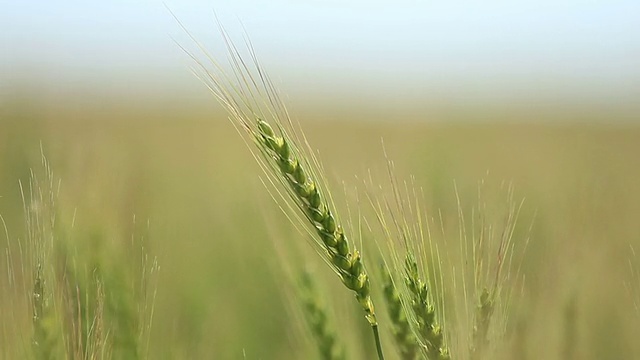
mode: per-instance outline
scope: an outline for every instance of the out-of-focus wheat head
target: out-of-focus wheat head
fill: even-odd
[[[316,288],[314,278],[310,273],[305,271],[302,274],[299,287],[299,292],[303,308],[304,315],[308,326],[315,340],[320,355],[323,360],[342,360],[346,359],[344,349],[339,341],[341,338],[335,332],[335,330],[328,318],[328,314],[321,299],[321,297]]]
[[[518,232],[519,238],[515,242],[516,221],[523,203],[514,201],[514,190],[510,184],[500,184],[497,198],[485,199],[484,181],[479,182],[476,205],[464,204],[454,186],[457,203],[457,213],[445,214],[439,210],[427,211],[424,207],[424,195],[413,179],[406,181],[399,181],[392,161],[388,160],[389,189],[371,175],[368,182],[370,204],[374,210],[384,239],[376,239],[396,285],[404,277],[405,288],[397,286],[400,299],[416,337],[422,344],[423,355],[429,359],[451,358],[462,359],[493,359],[507,351],[509,340],[506,329],[509,316],[513,312],[511,300],[524,283],[520,272],[520,264],[528,242],[528,231]],[[386,296],[388,306],[395,307],[393,297]],[[402,355],[404,345],[397,344]]]

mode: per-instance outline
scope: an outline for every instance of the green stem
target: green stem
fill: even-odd
[[[379,360],[384,360],[384,356],[383,353],[377,324],[373,325],[372,324],[372,328],[374,335],[378,357]]]

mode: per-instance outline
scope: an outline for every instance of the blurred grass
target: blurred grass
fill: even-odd
[[[29,98],[5,102],[0,111],[0,209],[13,239],[25,237],[18,180],[26,181],[39,160],[41,145],[61,183],[59,217],[80,244],[95,236],[116,247],[124,247],[144,231],[146,251],[158,258],[161,269],[155,315],[151,335],[151,358],[243,358],[303,358],[312,345],[299,340],[279,269],[273,236],[297,237],[261,186],[257,165],[231,125],[214,105],[195,107],[185,103],[81,102],[40,103]],[[559,123],[531,114],[474,114],[494,121],[478,124],[464,123],[462,114],[456,121],[431,123],[379,121],[373,116],[337,109],[326,110],[327,117],[310,107],[296,110],[313,147],[318,149],[330,179],[360,186],[367,171],[385,175],[383,146],[396,165],[399,178],[414,174],[427,195],[427,208],[455,214],[454,180],[463,199],[473,203],[478,180],[514,182],[517,196],[527,198],[522,221],[533,224],[532,238],[525,262],[527,318],[521,321],[525,348],[531,358],[560,359],[567,317],[574,322],[580,359],[627,359],[638,354],[639,321],[624,290],[624,279],[629,280],[629,244],[640,249],[640,160],[640,127],[571,122]],[[574,120],[585,114],[579,110],[563,115]],[[524,116],[523,123],[511,123],[511,116]],[[0,245],[4,249],[8,244],[3,235]],[[92,251],[109,252],[96,245]],[[412,120],[428,116],[414,113]],[[137,261],[123,256],[119,261]]]

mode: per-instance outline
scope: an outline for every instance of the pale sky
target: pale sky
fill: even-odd
[[[484,96],[488,97],[523,96],[547,96],[633,98],[640,93],[640,1],[541,1],[530,2],[496,1],[350,1],[348,6],[342,1],[207,1],[197,0],[175,1],[167,0],[166,4],[195,35],[215,54],[225,55],[213,15],[214,10],[232,37],[242,41],[241,21],[267,69],[292,88],[345,89],[371,91],[382,84],[396,90],[407,89],[405,97],[417,91],[439,92],[444,96]],[[137,81],[137,86],[148,85],[156,90],[173,82],[190,81],[187,69],[189,62],[173,42],[172,37],[183,43],[189,42],[161,1],[10,1],[0,0],[0,78],[14,83],[26,78],[33,82],[54,83],[67,82],[114,86],[123,78]]]

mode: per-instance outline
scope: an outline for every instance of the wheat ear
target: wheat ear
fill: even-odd
[[[49,359],[54,357],[54,349],[55,345],[52,338],[50,331],[45,323],[45,317],[47,312],[51,311],[51,310],[46,302],[45,285],[45,280],[43,274],[42,264],[38,264],[36,267],[34,285],[33,284],[32,296],[33,326],[34,326],[32,343],[33,345],[34,356],[38,359]]]
[[[329,194],[318,181],[323,179],[317,175],[319,166],[311,150],[305,153],[298,150],[299,139],[290,137],[284,129],[284,125],[293,126],[287,110],[270,78],[259,64],[251,44],[247,43],[249,52],[254,68],[250,69],[245,60],[221,26],[220,30],[226,44],[232,68],[231,75],[222,67],[186,29],[178,20],[178,22],[213,66],[213,70],[206,66],[194,55],[187,50],[182,48],[196,63],[195,75],[201,79],[229,114],[232,122],[238,130],[242,130],[249,135],[260,151],[262,156],[255,156],[271,182],[282,184],[286,190],[288,197],[280,193],[282,199],[289,205],[295,205],[312,228],[311,233],[320,247],[320,251],[348,289],[353,291],[373,331],[379,359],[383,359],[377,321],[372,300],[370,296],[370,281],[363,264],[360,252],[349,244],[343,228],[337,221]],[[278,130],[278,135],[274,130],[275,126]]]
[[[406,315],[400,295],[397,290],[388,268],[384,264],[382,267],[384,297],[386,302],[389,316],[392,326],[392,333],[399,352],[403,360],[414,360],[419,352],[418,344]]]
[[[313,227],[324,248],[329,264],[336,272],[346,287],[354,292],[356,298],[364,311],[365,315],[373,330],[379,357],[382,358],[382,353],[378,331],[378,326],[373,303],[370,294],[370,281],[364,267],[360,253],[356,250],[351,248],[342,227],[336,223],[335,217],[318,189],[317,182],[307,174],[285,136],[277,136],[271,126],[263,120],[257,119],[258,126],[257,141],[273,162],[276,163],[282,177],[291,189],[297,204]]]
[[[314,227],[318,236],[321,240],[332,267],[336,270],[344,285],[355,293],[356,298],[365,312],[367,318],[372,326],[377,324],[374,308],[370,295],[370,281],[363,265],[360,253],[356,250],[351,250],[347,239],[341,226],[336,224],[335,218],[319,191],[314,180],[307,175],[301,164],[292,152],[287,140],[283,137],[276,136],[270,125],[262,120],[258,120],[260,144],[266,148],[279,167],[282,175],[298,198],[298,203],[309,221]]]
[[[419,276],[417,263],[414,257],[408,254],[405,260],[405,281],[412,299],[411,304],[417,321],[418,329],[418,333],[426,348],[426,355],[429,360],[450,360],[449,352],[444,342],[444,336],[441,328],[436,319],[436,313],[435,306],[431,303],[427,285]]]
[[[343,349],[338,345],[336,336],[328,321],[327,312],[320,302],[316,287],[312,278],[308,272],[303,272],[300,282],[300,286],[301,300],[304,310],[305,317],[318,347],[322,359],[327,360],[345,360],[345,355]]]
[[[475,320],[473,327],[473,345],[471,351],[471,355],[472,359],[479,358],[483,352],[488,342],[488,337],[487,339],[491,319],[494,309],[494,298],[490,293],[488,289],[484,288],[479,297],[479,301],[476,307]]]

